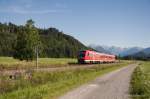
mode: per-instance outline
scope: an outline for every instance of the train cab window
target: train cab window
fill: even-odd
[[[80,58],[85,57],[85,51],[81,51],[80,50],[79,55]]]

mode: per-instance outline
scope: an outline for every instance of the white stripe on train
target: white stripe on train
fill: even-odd
[[[83,61],[88,62],[92,61],[91,62],[95,61],[98,62],[96,61],[103,62],[105,61],[105,60],[85,60]],[[107,61],[111,61],[110,60],[106,60]],[[115,60],[111,60],[112,61],[113,61]]]

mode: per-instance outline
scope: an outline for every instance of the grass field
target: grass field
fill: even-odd
[[[26,68],[35,67],[36,65],[36,61],[28,62],[24,61],[20,61],[16,59],[14,59],[11,57],[0,57],[0,68],[7,69],[13,69],[22,68]],[[58,66],[62,66],[67,65],[70,63],[77,63],[77,59],[69,58],[39,58],[39,67],[50,67],[54,66],[54,67]]]
[[[142,62],[135,70],[132,77],[131,84],[131,90],[132,98],[135,99],[150,99],[150,62]]]
[[[82,84],[90,81],[96,78],[96,77],[112,71],[120,68],[127,65],[128,64],[132,64],[128,62],[121,62],[123,63],[111,64],[107,64],[109,65],[102,64],[97,67],[96,67],[89,69],[83,69],[71,70],[52,72],[37,72],[33,71],[28,74],[29,73],[22,75],[24,74],[22,74],[15,79],[11,79],[5,75],[0,77],[0,99],[55,99],[59,96],[72,89]],[[29,75],[30,73],[30,77]]]

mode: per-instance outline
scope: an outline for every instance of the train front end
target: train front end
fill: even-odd
[[[85,63],[85,59],[86,51],[79,51],[78,54],[78,63],[80,64],[84,64]]]

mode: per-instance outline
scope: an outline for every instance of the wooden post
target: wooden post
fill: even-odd
[[[38,47],[36,47],[36,67],[38,70]]]

